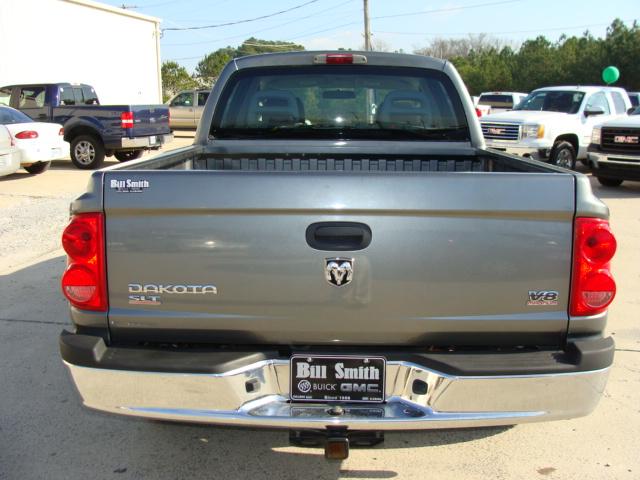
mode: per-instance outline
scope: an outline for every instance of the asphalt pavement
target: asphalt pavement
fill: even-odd
[[[616,359],[606,391],[598,409],[588,417],[565,421],[511,427],[386,434],[385,444],[375,449],[353,449],[350,458],[342,462],[325,462],[322,450],[290,447],[287,432],[221,428],[154,422],[107,415],[84,409],[60,360],[57,345],[58,333],[69,324],[68,308],[59,290],[59,279],[66,261],[58,241],[67,219],[69,201],[82,191],[90,173],[78,170],[63,159],[39,177],[20,172],[0,180],[0,479],[265,479],[554,479],[640,479],[640,333],[638,313],[640,302],[640,182],[627,182],[619,189],[604,189],[592,180],[595,192],[611,207],[613,228],[620,246],[612,268],[618,284],[618,295],[610,311],[609,329],[617,344]],[[182,134],[168,148],[180,147],[192,142],[188,134]]]

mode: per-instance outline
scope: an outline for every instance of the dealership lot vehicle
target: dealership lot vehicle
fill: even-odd
[[[586,160],[593,127],[602,122],[625,115],[631,104],[625,90],[614,87],[561,86],[536,89],[511,111],[486,116],[481,119],[482,131],[488,147],[514,154],[545,161],[569,169],[575,168],[576,160]]]
[[[69,154],[69,145],[64,139],[64,130],[61,124],[36,122],[21,112],[10,107],[0,106],[0,124],[5,126],[9,132],[18,151],[19,165],[32,174],[39,174],[48,169],[52,160],[63,158]]]
[[[76,329],[60,336],[61,353],[86,406],[109,412],[169,420],[290,429],[295,442],[312,434],[323,438],[328,456],[346,457],[350,435],[374,444],[384,431],[514,424],[582,416],[595,408],[605,384],[614,349],[612,339],[603,335],[607,308],[616,291],[608,266],[615,249],[606,207],[592,195],[587,177],[548,165],[485,150],[475,110],[452,64],[424,57],[381,53],[306,52],[241,58],[226,66],[209,99],[195,146],[94,174],[88,192],[72,204],[73,218],[62,239],[70,261],[62,281]]]
[[[17,171],[20,167],[20,159],[18,150],[15,146],[15,143],[9,131],[4,126],[0,125],[0,176],[8,175]]]
[[[114,156],[121,162],[139,158],[145,150],[156,150],[172,139],[169,126],[169,111],[165,105],[145,105],[141,106],[121,105],[101,105],[95,91],[91,86],[82,84],[58,83],[47,84],[12,85],[0,88],[0,98],[8,100],[8,104],[37,121],[58,123],[64,126],[64,139],[70,143],[71,159],[75,166],[81,169],[95,169],[101,166],[105,157]]]
[[[601,185],[613,187],[620,186],[624,180],[633,180],[640,181],[640,108],[638,108],[631,115],[607,122],[594,128],[590,145],[588,151],[588,157],[593,170],[593,175],[597,177]]]
[[[479,96],[478,104],[488,106],[491,108],[490,113],[498,113],[512,109],[522,101],[527,95],[526,93],[514,92],[484,92]]]
[[[197,128],[201,118],[203,110],[210,92],[208,89],[198,89],[182,91],[175,95],[168,103],[170,110],[170,124],[171,128]]]
[[[640,331],[637,327],[637,269],[640,253],[635,244],[640,231],[640,182],[626,182],[618,189],[604,188],[591,176],[592,189],[608,204],[619,247],[613,262],[618,291],[609,313],[608,330],[616,340],[616,355],[604,396],[595,412],[588,416],[566,421],[477,429],[458,429],[387,433],[380,449],[352,449],[347,461],[326,463],[320,449],[290,446],[288,431],[234,429],[122,419],[82,409],[60,358],[55,338],[64,323],[69,324],[67,306],[58,288],[59,278],[66,261],[58,239],[68,220],[68,202],[84,189],[91,172],[74,169],[68,161],[55,160],[46,175],[32,176],[21,170],[14,175],[19,181],[0,181],[0,220],[15,219],[3,228],[0,261],[0,374],[5,386],[0,404],[0,422],[4,434],[0,438],[0,472],[7,478],[66,478],[71,480],[101,477],[173,479],[185,477],[185,467],[193,478],[205,477],[215,470],[217,476],[232,479],[300,479],[313,471],[316,478],[381,478],[424,479],[425,472],[467,480],[482,478],[544,478],[536,470],[556,468],[552,477],[591,480],[631,479],[640,466],[636,453],[640,447],[640,441],[634,433],[640,429],[640,416],[635,414],[640,397],[640,353]],[[38,291],[38,301],[16,301],[15,292]],[[166,149],[185,146],[193,142],[179,135]],[[25,462],[25,451],[42,452]],[[27,238],[33,246],[27,253],[21,244]],[[7,243],[16,246],[8,257]],[[15,222],[16,213],[27,222]],[[105,165],[118,165],[114,158]],[[55,212],[43,205],[55,206]],[[39,203],[32,203],[35,194]]]

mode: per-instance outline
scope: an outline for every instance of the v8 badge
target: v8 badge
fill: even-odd
[[[528,293],[528,299],[527,306],[545,306],[552,305],[550,306],[558,305],[558,298],[559,294],[558,291],[552,291],[544,290],[534,291],[530,290]]]

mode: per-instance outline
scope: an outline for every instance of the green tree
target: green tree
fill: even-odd
[[[292,42],[278,41],[272,41],[262,40],[252,37],[244,41],[236,50],[235,58],[239,57],[258,54],[280,52],[297,51],[301,51],[305,50],[304,46]]]
[[[162,64],[161,71],[163,94],[163,101],[166,101],[178,92],[178,91],[197,87],[197,82],[189,74],[185,68],[174,61],[167,61]]]
[[[244,56],[265,53],[296,51],[304,50],[304,46],[290,42],[261,40],[253,37],[251,37],[236,48],[229,46],[219,49],[206,55],[198,64],[195,71],[195,76],[202,85],[209,87],[213,84],[226,64],[233,59]]]
[[[607,31],[607,35],[603,45],[606,64],[602,63],[602,69],[608,65],[614,65],[619,69],[621,74],[618,85],[625,87],[630,90],[636,90],[640,89],[640,64],[638,60],[640,57],[640,28],[636,22],[632,24],[631,28],[627,27],[621,20],[615,19]]]
[[[197,64],[195,71],[195,75],[203,86],[211,87],[226,64],[236,56],[236,49],[229,46],[217,50],[214,52],[208,54]]]
[[[555,43],[542,36],[526,41],[516,51],[482,35],[465,39],[434,39],[430,45],[417,49],[414,53],[449,58],[457,67],[470,92],[475,95],[483,91],[504,90],[527,92],[540,87],[558,85],[602,85],[601,72],[607,65],[614,65],[620,70],[621,76],[617,85],[630,90],[640,90],[640,64],[637,60],[640,56],[640,28],[635,21],[630,27],[617,18],[609,27],[605,38],[595,38],[587,31],[580,36],[563,36]]]

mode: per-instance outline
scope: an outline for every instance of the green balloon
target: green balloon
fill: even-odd
[[[616,82],[620,78],[620,73],[617,67],[613,66],[609,66],[604,69],[602,73],[602,77],[603,81],[607,84],[611,84]]]

